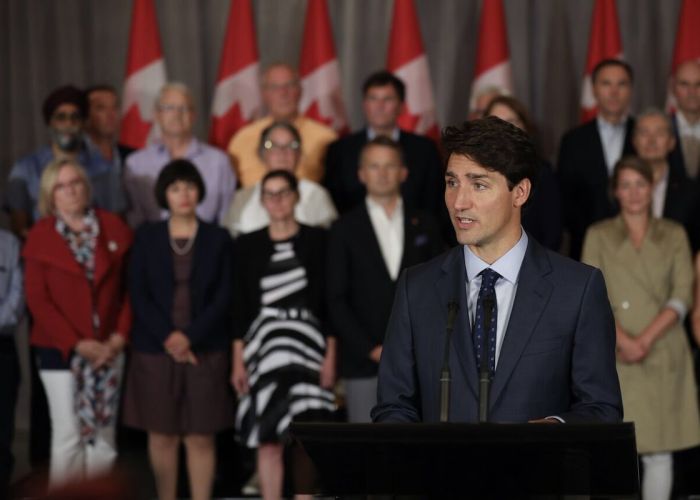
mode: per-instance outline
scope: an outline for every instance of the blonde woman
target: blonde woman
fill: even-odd
[[[132,242],[132,232],[116,215],[90,207],[91,186],[83,168],[73,159],[54,161],[46,167],[40,179],[39,210],[42,217],[29,232],[24,250],[26,298],[33,320],[30,340],[37,354],[40,377],[47,395],[52,429],[50,475],[50,487],[109,471],[116,456],[115,426],[123,360],[122,352],[131,326],[131,311],[126,292],[125,273],[125,258]]]

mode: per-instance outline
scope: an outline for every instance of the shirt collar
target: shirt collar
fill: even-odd
[[[687,120],[684,115],[679,109],[675,113],[678,128],[681,135],[686,135],[691,134],[695,132],[700,129],[700,122],[691,125]]]
[[[400,138],[400,128],[397,126],[392,130],[390,138],[395,141],[398,142]],[[370,141],[376,138],[378,134],[371,126],[367,126],[367,137]]]
[[[197,139],[193,137],[189,144],[186,152],[185,157],[189,159],[192,159],[202,152],[202,145]],[[169,154],[164,143],[159,141],[156,145],[159,154],[169,155]]]
[[[626,115],[621,119],[619,123],[612,123],[604,119],[601,115],[597,115],[596,119],[599,130],[620,130],[620,129],[624,130],[626,126],[627,122],[627,117]]]
[[[366,206],[369,212],[378,211],[385,215],[388,218],[383,206],[382,206],[371,198],[370,196],[366,196],[365,199]],[[403,203],[402,198],[403,197],[399,196],[396,206],[392,214],[391,218],[397,217],[397,214],[403,214]]]
[[[505,279],[513,284],[517,283],[518,277],[526,251],[528,244],[528,236],[521,226],[521,237],[515,245],[496,261],[490,265],[481,259],[472,252],[468,245],[464,245],[464,255],[468,281],[471,281],[479,275],[485,268],[490,268],[497,272]]]

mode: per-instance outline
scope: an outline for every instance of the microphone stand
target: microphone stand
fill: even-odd
[[[449,363],[449,351],[452,332],[454,328],[454,324],[459,307],[458,303],[453,300],[447,303],[448,312],[443,364],[440,379],[440,422],[448,422],[449,414],[450,392],[451,377]]]
[[[479,422],[483,423],[488,421],[488,417],[489,395],[491,378],[490,373],[490,365],[489,358],[490,346],[489,331],[491,327],[492,320],[493,296],[487,296],[483,298],[484,304],[484,340],[480,357],[481,359],[481,364],[479,372]]]

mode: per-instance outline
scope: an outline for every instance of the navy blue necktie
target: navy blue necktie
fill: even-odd
[[[495,271],[489,268],[485,268],[480,274],[482,279],[477,301],[474,325],[474,347],[476,352],[477,368],[481,371],[481,360],[484,343],[488,338],[488,345],[489,349],[488,353],[489,371],[492,377],[495,372],[496,337],[497,323],[497,302],[495,292],[495,284],[501,276]],[[489,311],[491,320],[488,332],[486,328],[487,318]]]

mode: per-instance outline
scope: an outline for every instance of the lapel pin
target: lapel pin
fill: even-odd
[[[108,243],[108,247],[109,251],[114,252],[116,252],[118,248],[118,246],[116,242],[111,240]]]

